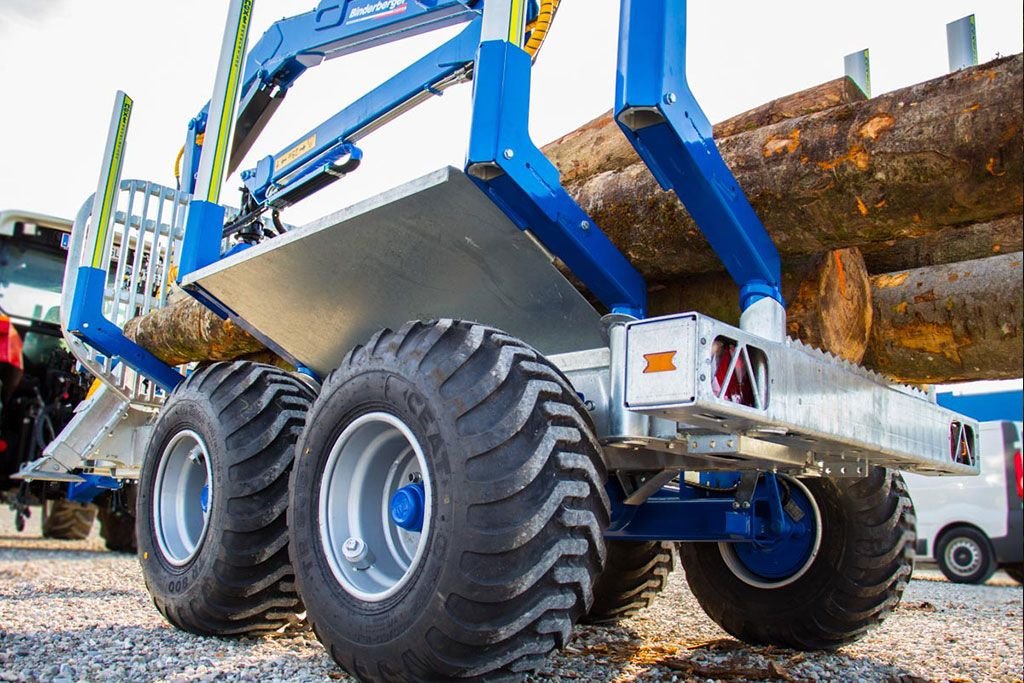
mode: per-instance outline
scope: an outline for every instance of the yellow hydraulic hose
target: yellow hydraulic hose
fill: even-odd
[[[527,38],[524,50],[535,60],[546,38],[558,9],[561,0],[541,0],[538,14],[535,20],[527,26]]]
[[[177,154],[174,166],[174,175],[179,186],[180,186],[181,174],[181,166],[185,150],[185,146],[183,145]],[[196,135],[195,141],[197,145],[201,147],[204,141],[205,135],[202,133]]]

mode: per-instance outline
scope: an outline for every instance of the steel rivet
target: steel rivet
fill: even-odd
[[[674,92],[670,92],[665,95],[664,99],[665,103],[670,105],[675,103],[677,101],[677,97]]]
[[[514,156],[514,150],[511,148],[507,148],[504,152],[503,156],[507,160],[511,160]]]
[[[749,501],[744,501],[741,507],[744,509],[749,509],[751,505]]]
[[[590,229],[591,225],[589,221],[585,220],[580,223],[580,227],[583,231],[587,231]]]

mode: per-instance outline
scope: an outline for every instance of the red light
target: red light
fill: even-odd
[[[1024,460],[1022,460],[1022,453],[1020,449],[1018,449],[1014,457],[1014,465],[1017,491],[1020,498],[1024,499]]]
[[[8,449],[8,444],[5,439],[0,439],[0,453],[5,453]]]

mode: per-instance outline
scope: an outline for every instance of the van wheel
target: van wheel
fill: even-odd
[[[989,540],[985,534],[971,527],[956,527],[944,533],[936,546],[936,559],[940,569],[949,581],[957,583],[980,584],[988,580],[997,568],[996,559]]]

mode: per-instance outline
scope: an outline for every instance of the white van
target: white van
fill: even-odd
[[[932,477],[904,474],[917,514],[917,553],[919,559],[934,559],[945,576],[951,581],[961,583],[983,583],[1000,567],[1018,582],[1024,583],[1024,524],[1022,520],[1022,487],[1021,422],[997,421],[980,423],[981,468],[978,477]]]

